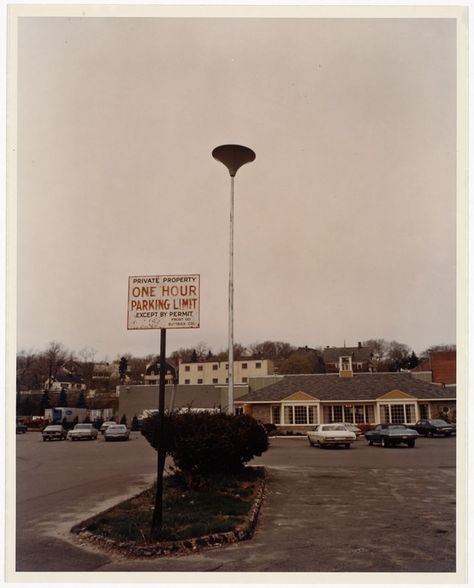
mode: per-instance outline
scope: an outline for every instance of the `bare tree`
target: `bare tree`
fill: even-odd
[[[250,345],[249,348],[252,355],[264,359],[276,360],[289,358],[288,357],[297,349],[289,343],[280,341],[272,341],[268,340],[261,343],[257,342]]]
[[[32,350],[24,351],[26,350],[21,350],[17,355],[17,369],[16,367],[17,374],[16,378],[17,382],[17,390],[21,387],[30,388],[32,385],[34,378],[34,369],[37,362],[38,354]]]
[[[199,342],[196,347],[190,348],[181,348],[172,352],[171,357],[176,363],[182,362],[185,363],[190,363],[194,360],[195,361],[205,361],[207,354],[208,356],[209,348],[204,342]]]
[[[85,347],[80,350],[78,354],[82,361],[83,375],[85,383],[87,387],[92,387],[94,369],[95,359],[97,352],[98,351],[91,347]]]
[[[456,351],[456,345],[454,344],[442,344],[438,345],[435,345],[431,346],[425,350],[420,354],[420,358],[427,358],[429,357],[431,353],[438,352],[451,352]]]
[[[67,359],[68,353],[64,346],[60,343],[52,341],[49,345],[44,354],[44,357],[46,361],[48,373],[48,384],[47,388],[49,389],[52,384],[52,379],[55,378],[60,368],[63,366]]]

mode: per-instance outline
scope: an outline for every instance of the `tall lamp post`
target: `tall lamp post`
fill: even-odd
[[[228,354],[228,412],[233,415],[234,409],[233,390],[234,352],[233,348],[234,344],[233,337],[233,295],[234,291],[233,282],[233,258],[234,192],[234,178],[239,168],[245,164],[254,161],[256,156],[254,152],[250,148],[243,146],[231,144],[216,147],[212,152],[212,156],[227,167],[231,178],[230,205],[230,224],[229,267],[229,301],[228,306],[229,310],[228,323],[228,345],[229,349]]]

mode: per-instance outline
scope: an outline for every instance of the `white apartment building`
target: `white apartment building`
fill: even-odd
[[[209,361],[211,362],[181,363],[179,367],[179,384],[183,385],[187,384],[192,385],[200,384],[211,385],[222,385],[228,383],[228,362]],[[272,375],[274,374],[274,366],[272,360],[258,359],[245,359],[234,362],[234,384],[248,384],[249,378]]]

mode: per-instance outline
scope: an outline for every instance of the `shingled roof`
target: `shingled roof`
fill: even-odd
[[[398,373],[371,373],[355,374],[351,377],[341,377],[337,374],[290,375],[284,377],[279,381],[266,387],[251,392],[235,400],[236,403],[265,402],[278,402],[297,392],[303,392],[321,401],[373,401],[387,393],[396,390],[406,393],[418,399],[437,399],[441,400],[456,399],[456,390],[451,387],[444,387],[419,380],[408,373]]]
[[[340,356],[351,356],[353,360],[357,362],[370,361],[371,359],[371,351],[369,347],[356,347],[326,347],[323,351],[323,358],[325,363],[338,363]]]

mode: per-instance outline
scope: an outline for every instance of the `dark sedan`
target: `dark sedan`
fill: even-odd
[[[373,445],[375,443],[380,443],[382,447],[388,447],[401,444],[405,444],[412,448],[415,446],[415,442],[419,435],[417,431],[409,428],[402,424],[377,424],[374,429],[366,432],[365,435],[369,445]]]
[[[21,421],[17,421],[16,424],[16,433],[19,434],[23,434],[27,432],[27,426],[23,423]]]
[[[418,433],[425,436],[429,436],[440,435],[449,436],[457,431],[456,430],[455,426],[441,419],[425,419],[423,420],[419,420],[413,427]]]

